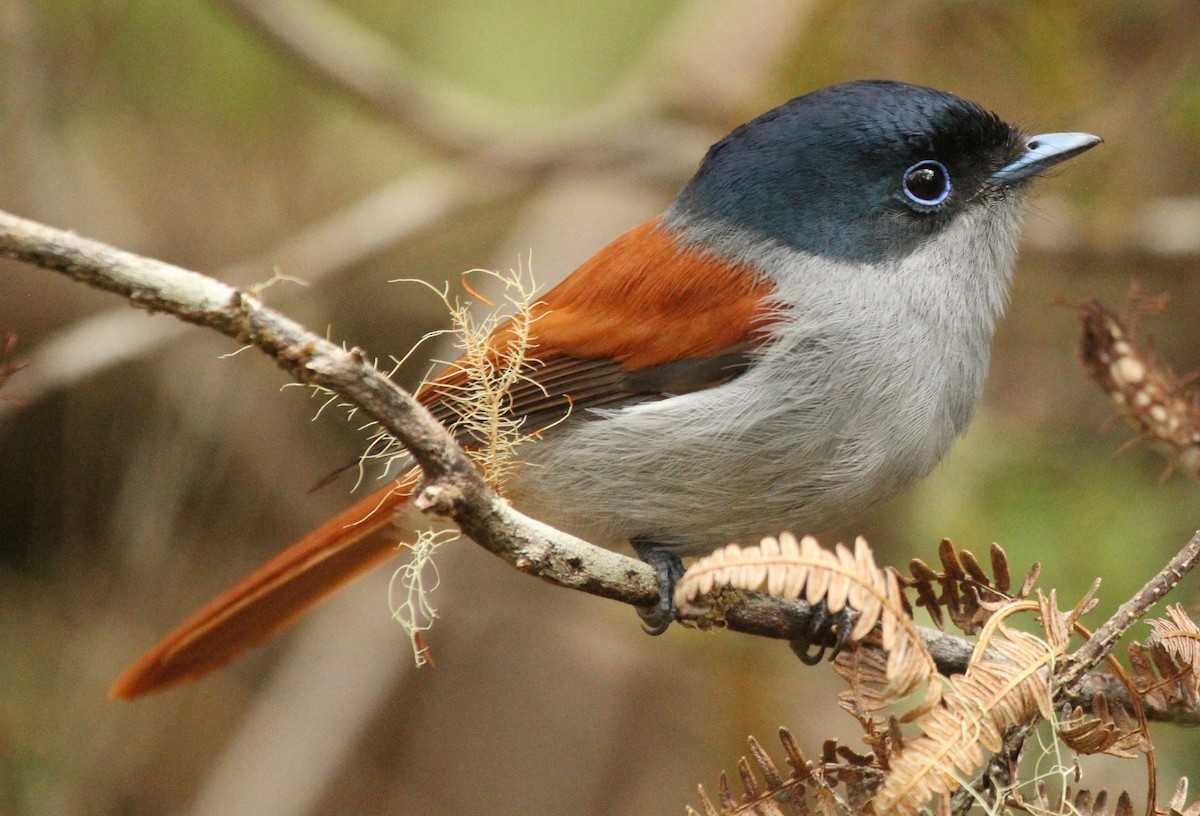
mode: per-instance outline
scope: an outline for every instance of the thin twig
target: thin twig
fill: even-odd
[[[1056,683],[1069,689],[1075,689],[1083,682],[1085,675],[1097,666],[1112,650],[1129,629],[1147,613],[1149,609],[1176,586],[1200,561],[1200,532],[1199,530],[1165,567],[1103,624],[1081,648],[1063,662],[1056,674]]]

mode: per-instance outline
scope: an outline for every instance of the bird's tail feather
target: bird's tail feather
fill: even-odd
[[[189,680],[195,680],[233,661],[241,654],[287,628],[336,589],[397,552],[398,535],[392,518],[410,499],[418,479],[415,472],[370,495],[321,525],[201,608],[134,663],[112,684],[110,698],[131,699]]]

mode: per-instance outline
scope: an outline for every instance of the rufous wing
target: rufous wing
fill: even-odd
[[[594,407],[610,407],[713,387],[736,376],[752,363],[754,350],[765,340],[765,331],[776,314],[767,301],[772,285],[753,270],[680,244],[672,232],[653,220],[632,229],[604,248],[548,293],[532,308],[532,336],[523,378],[510,391],[510,414],[527,419],[525,428],[536,429],[563,420],[566,407],[575,412]],[[453,409],[438,398],[444,389],[457,389],[470,374],[453,364],[419,394],[437,417],[445,422],[453,421]],[[508,328],[502,325],[490,341],[498,352],[513,340]]]

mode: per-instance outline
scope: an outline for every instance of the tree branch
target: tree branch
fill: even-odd
[[[1175,587],[1200,561],[1200,531],[1198,531],[1174,557],[1128,601],[1121,606],[1088,640],[1085,644],[1065,661],[1056,673],[1056,682],[1069,689],[1073,689],[1083,682],[1085,675],[1099,664],[1112,650],[1129,629],[1147,613],[1149,609]]]
[[[335,390],[378,421],[404,445],[421,467],[425,478],[416,500],[418,507],[452,518],[468,537],[521,571],[560,586],[641,607],[654,605],[659,595],[653,570],[640,561],[585,542],[521,514],[487,487],[462,449],[420,403],[368,363],[361,349],[344,350],[262,304],[253,294],[192,271],[146,258],[0,211],[0,255],[62,273],[87,285],[115,293],[150,312],[167,312],[187,322],[205,326],[260,349],[298,381]],[[809,604],[748,592],[725,613],[724,626],[733,631],[791,641],[809,634],[813,622]],[[936,630],[920,630],[943,675],[965,671],[974,644]],[[1073,675],[1083,688],[1070,696],[1072,703],[1088,701],[1101,688],[1113,702],[1129,704],[1123,689],[1104,672],[1089,672],[1095,662],[1079,667]],[[1200,534],[1188,545],[1186,565],[1179,563],[1183,553],[1145,591],[1142,610],[1159,597],[1196,561]],[[1195,711],[1147,711],[1152,719],[1194,723],[1200,721]]]
[[[538,117],[534,111],[525,111],[523,118],[537,120],[527,125],[524,138],[513,139],[511,130],[522,122],[512,122],[506,137],[498,142],[494,122],[514,119],[505,106],[440,79],[416,66],[386,39],[335,6],[320,0],[219,0],[222,5],[275,52],[304,71],[310,77],[363,106],[369,114],[382,115],[428,149],[450,158],[470,154],[507,154],[512,163],[523,164],[546,154],[548,146],[589,138],[654,107],[655,101],[647,95],[628,91],[578,114],[564,116],[559,112]]]
[[[422,469],[426,481],[417,497],[418,506],[451,518],[476,542],[526,572],[565,586],[645,607],[658,598],[653,571],[642,563],[579,540],[522,516],[497,497],[483,482],[466,455],[449,434],[418,402],[370,365],[361,349],[344,350],[264,305],[250,293],[192,271],[146,258],[0,211],[0,254],[66,275],[85,284],[123,296],[134,305],[154,312],[169,312],[184,321],[205,326],[262,350],[298,381],[336,391],[381,423],[406,448]]]
[[[708,129],[654,115],[668,106],[667,100],[645,89],[661,86],[642,77],[579,113],[526,110],[516,119],[506,107],[422,72],[385,39],[334,6],[319,0],[221,0],[221,4],[272,48],[317,81],[363,106],[369,113],[381,115],[428,150],[447,158],[470,158],[480,164],[532,175],[558,165],[589,166],[636,163],[660,169],[694,166],[693,142],[705,146],[712,140]],[[495,123],[506,120],[505,135],[498,140]],[[639,124],[634,133],[628,126],[635,121]]]
[[[470,157],[483,165],[532,174],[553,166],[600,166],[639,163],[648,168],[693,168],[695,155],[711,142],[709,128],[679,121],[681,110],[701,117],[715,110],[741,107],[748,88],[758,88],[790,54],[796,30],[805,26],[813,4],[784,0],[759,5],[755,26],[738,21],[742,39],[734,37],[728,22],[736,12],[700,4],[685,5],[675,21],[617,87],[598,102],[578,112],[526,109],[514,116],[510,107],[470,92],[419,68],[389,41],[338,8],[322,0],[218,0],[225,8],[269,47],[318,82],[362,106],[370,114],[381,115],[427,150],[449,158]],[[681,43],[686,43],[689,59],[680,58]],[[497,139],[496,122],[507,122]],[[713,58],[725,48],[724,60]]]

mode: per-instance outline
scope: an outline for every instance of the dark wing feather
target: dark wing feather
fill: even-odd
[[[619,407],[715,387],[740,375],[752,364],[753,344],[745,341],[721,353],[672,361],[634,370],[624,370],[615,360],[603,358],[589,360],[564,356],[527,366],[527,377],[510,389],[508,411],[509,417],[523,419],[526,432],[534,432],[557,424],[569,415],[575,419],[587,419],[589,409]],[[457,417],[449,401],[439,399],[430,406],[434,416],[444,423],[452,424]]]

